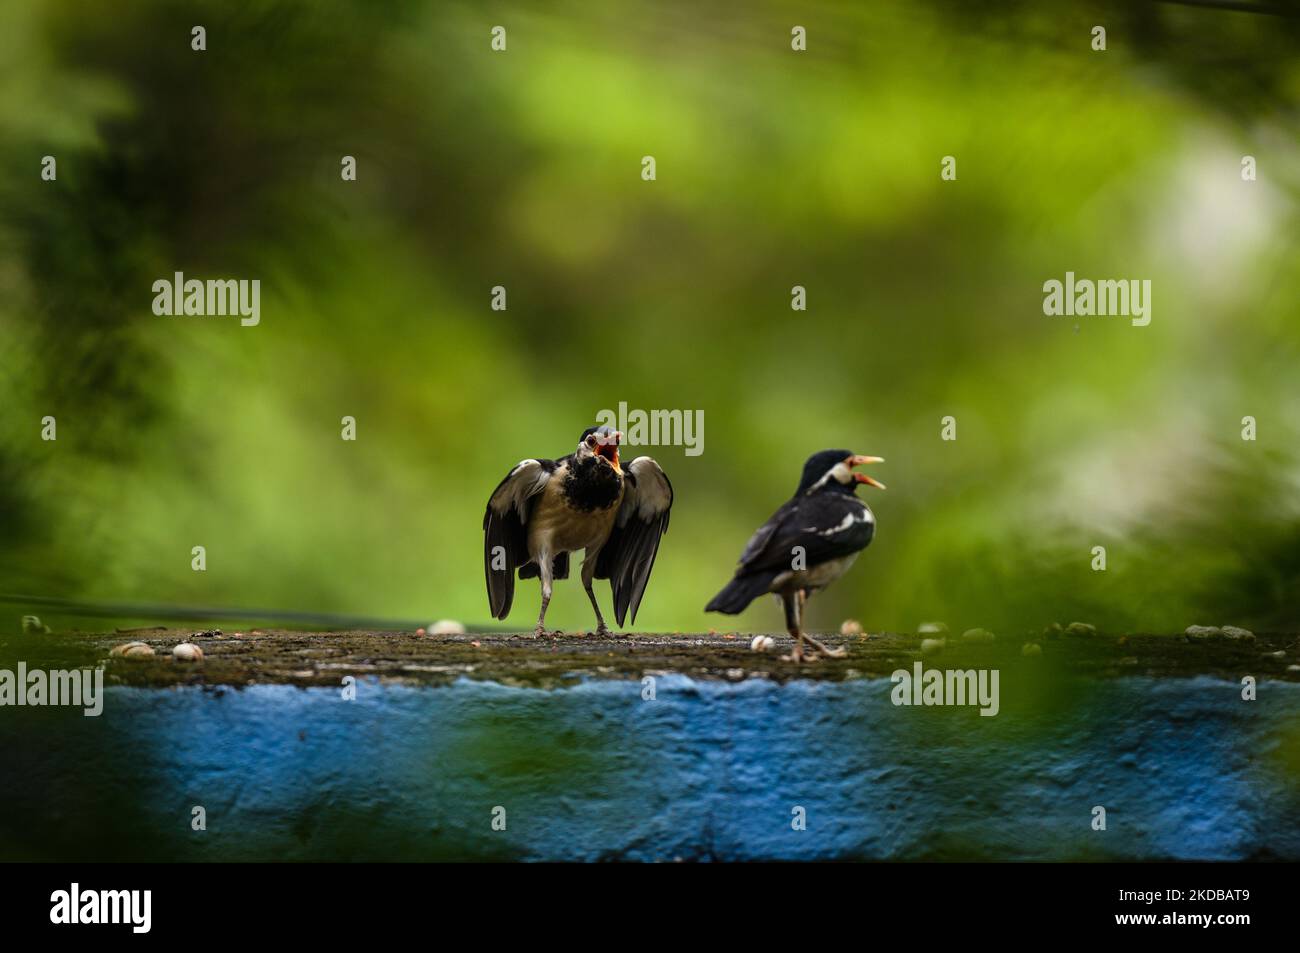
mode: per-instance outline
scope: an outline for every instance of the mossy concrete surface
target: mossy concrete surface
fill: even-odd
[[[255,684],[338,685],[344,675],[441,686],[463,677],[531,687],[558,687],[587,678],[638,679],[650,674],[677,673],[697,679],[736,681],[751,678],[833,680],[885,676],[922,658],[927,667],[961,668],[998,666],[1102,677],[1213,675],[1238,681],[1243,675],[1299,682],[1300,638],[1293,634],[1262,634],[1250,640],[1188,640],[1181,635],[998,635],[993,642],[964,642],[959,634],[948,635],[941,650],[922,654],[922,636],[894,632],[854,637],[818,633],[821,641],[848,649],[847,657],[798,665],[781,659],[793,644],[785,634],[775,634],[776,648],[766,653],[750,651],[751,634],[722,632],[696,633],[632,633],[603,638],[581,633],[539,638],[524,633],[435,636],[408,632],[350,631],[312,632],[270,629],[155,629],[91,633],[65,632],[11,639],[3,647],[5,657],[70,665],[105,665],[108,683],[142,686],[185,684],[243,686]],[[152,657],[111,657],[113,647],[132,641],[145,642],[156,652]],[[173,660],[172,649],[183,641],[199,645],[205,656],[200,663]],[[1028,644],[1037,645],[1041,654],[1023,655]]]

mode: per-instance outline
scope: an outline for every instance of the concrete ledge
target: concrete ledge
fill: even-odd
[[[105,665],[110,682],[133,685],[205,684],[241,687],[253,684],[337,685],[345,673],[413,684],[445,685],[464,677],[532,687],[562,687],[588,677],[638,679],[646,674],[678,673],[700,680],[739,680],[750,678],[837,680],[887,675],[922,658],[920,635],[889,633],[851,639],[824,633],[817,637],[848,649],[848,658],[799,666],[779,660],[792,643],[784,633],[774,634],[778,647],[769,654],[750,652],[751,634],[722,633],[692,634],[636,633],[601,639],[578,634],[536,640],[527,634],[474,634],[450,637],[417,636],[410,632],[250,630],[204,634],[163,628],[111,633],[68,633],[31,638],[3,647],[10,657],[61,659],[65,664]],[[1287,670],[1300,659],[1300,637],[1274,634],[1248,641],[1188,641],[1181,636],[1149,635],[1055,637],[1002,635],[990,643],[964,642],[954,634],[940,653],[924,656],[926,663],[947,667],[990,666],[1054,673],[1113,677],[1140,674],[1163,676],[1213,675],[1236,680],[1244,674],[1300,682],[1300,673]],[[111,659],[111,647],[132,640],[144,641],[157,651],[152,659]],[[177,663],[169,656],[173,646],[182,641],[195,641],[206,655],[201,665]],[[1020,654],[1027,641],[1040,645],[1042,655],[1028,659]]]
[[[984,664],[1001,668],[1001,705],[997,717],[981,717],[975,708],[894,706],[887,671],[912,666],[918,639],[900,635],[854,644],[850,658],[799,670],[719,636],[541,644],[508,638],[447,641],[270,633],[251,641],[212,638],[203,665],[115,660],[102,716],[88,719],[72,708],[0,709],[0,747],[11,782],[0,787],[0,855],[3,859],[130,860],[906,860],[933,859],[1058,860],[1300,860],[1300,687],[1265,663],[1272,639],[1254,645],[1192,644],[1165,638],[1044,643],[1044,655],[1026,659],[1017,645],[981,644],[925,660],[926,667]],[[118,636],[55,637],[60,656],[100,658]],[[1252,668],[1260,679],[1257,701],[1242,701],[1240,676]],[[344,701],[338,681],[344,671],[358,675],[355,700]],[[206,810],[207,830],[190,829],[195,805]],[[1091,828],[1096,806],[1107,809],[1107,830]],[[506,830],[493,830],[493,809],[505,809]],[[807,830],[791,827],[801,808]],[[172,633],[150,637],[164,648]]]

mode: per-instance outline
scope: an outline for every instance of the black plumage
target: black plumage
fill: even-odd
[[[660,539],[667,532],[672,498],[672,486],[663,475],[663,482],[668,491],[668,506],[659,507],[652,501],[630,504],[625,501],[616,520],[615,525],[596,562],[595,577],[610,580],[617,622],[621,627],[630,608],[633,624],[655,562]],[[625,478],[634,490],[638,490],[637,477],[629,471]]]
[[[541,579],[542,603],[536,630],[541,635],[554,580],[568,577],[570,552],[585,550],[582,572],[583,583],[597,617],[597,633],[607,632],[592,586],[593,578],[610,579],[617,622],[621,627],[629,611],[634,623],[668,520],[673,498],[671,484],[657,463],[648,456],[638,457],[624,468],[617,455],[622,434],[606,427],[585,430],[575,452],[555,460],[527,459],[518,464],[494,490],[484,515],[485,567],[489,604],[494,618],[506,618],[513,602],[514,577]]]
[[[577,511],[586,512],[603,510],[617,503],[625,476],[606,463],[602,457],[592,457],[579,461],[570,455],[563,460],[569,469],[563,487],[565,498]]]
[[[536,577],[537,565],[530,561],[527,538],[527,519],[534,503],[534,497],[559,464],[554,459],[523,460],[500,482],[489,501],[503,500],[505,504],[494,508],[491,501],[486,509],[483,523],[486,579],[491,613],[494,618],[503,619],[509,614],[513,602],[515,569],[520,568],[520,578]],[[530,476],[535,482],[531,486],[520,486],[520,478]],[[566,558],[564,568],[566,579],[568,567]]]
[[[809,457],[795,493],[752,536],[741,555],[734,577],[706,606],[706,610],[736,615],[762,594],[776,593],[784,604],[787,628],[796,641],[792,659],[803,660],[802,641],[806,639],[825,655],[841,655],[843,650],[831,650],[802,633],[802,607],[807,597],[841,576],[874,537],[875,521],[871,510],[854,494],[860,482],[884,488],[872,478],[853,472],[853,467],[867,462],[880,462],[879,458],[860,456],[845,450],[826,450]]]

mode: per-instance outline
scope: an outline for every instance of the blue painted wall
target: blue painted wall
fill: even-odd
[[[1300,685],[1264,682],[1257,702],[1241,702],[1238,684],[1207,678],[1079,681],[1042,704],[1022,705],[1004,693],[1002,713],[987,719],[973,709],[895,708],[887,680],[717,683],[667,675],[657,680],[657,700],[644,702],[640,683],[594,681],[563,690],[531,690],[465,680],[444,689],[359,683],[356,701],[342,701],[338,690],[261,686],[244,690],[110,688],[101,718],[83,718],[78,710],[8,709],[0,713],[0,850],[5,858],[257,860],[598,859],[1187,859],[1300,858],[1300,797],[1285,766],[1300,718]],[[191,806],[206,807],[207,831],[191,831]],[[1107,831],[1092,831],[1092,807],[1107,809]],[[492,810],[505,808],[506,831],[491,830]],[[794,808],[806,811],[807,830],[792,830]]]

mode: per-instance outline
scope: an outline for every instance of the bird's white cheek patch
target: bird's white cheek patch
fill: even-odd
[[[834,480],[841,484],[847,484],[853,482],[853,473],[850,467],[844,462],[840,462],[830,469],[810,488],[809,493],[814,491]]]

